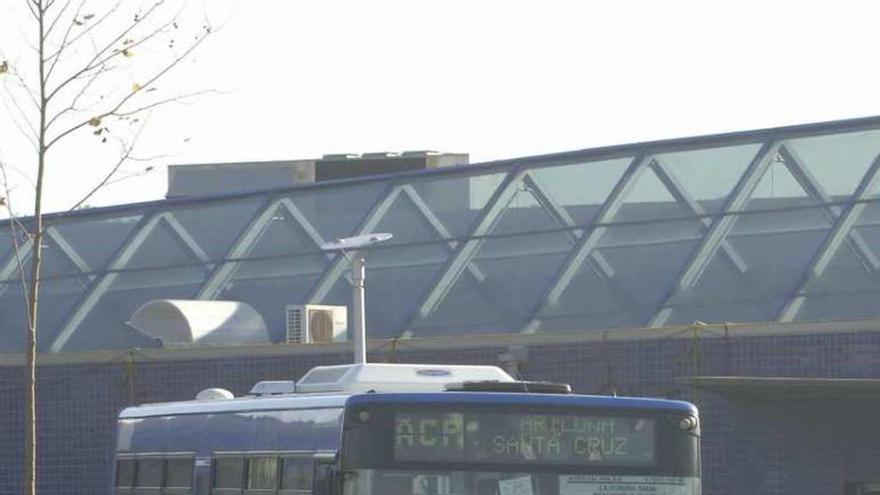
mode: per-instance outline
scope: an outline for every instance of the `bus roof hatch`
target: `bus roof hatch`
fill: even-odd
[[[470,381],[514,382],[513,378],[500,368],[493,366],[481,366],[418,364],[391,364],[368,363],[333,366],[318,366],[306,373],[296,384],[296,390],[300,393],[333,392],[344,392],[355,393],[372,391],[379,392],[393,392],[444,391],[449,384]]]

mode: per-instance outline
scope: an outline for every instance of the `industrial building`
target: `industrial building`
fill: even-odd
[[[39,455],[41,494],[105,494],[111,463],[115,414],[127,404],[192,398],[202,387],[219,386],[244,394],[257,380],[298,378],[312,365],[347,362],[350,285],[345,258],[319,246],[335,238],[380,232],[394,233],[392,240],[367,249],[367,325],[369,358],[384,361],[500,364],[525,378],[570,382],[576,392],[682,398],[697,403],[703,414],[704,494],[880,494],[880,184],[880,117],[625,145],[470,165],[467,155],[429,151],[326,156],[315,160],[170,166],[167,199],[47,216],[39,336]],[[19,491],[22,469],[24,298],[18,267],[31,245],[17,222],[0,222],[0,378],[4,447],[0,455],[0,493]]]

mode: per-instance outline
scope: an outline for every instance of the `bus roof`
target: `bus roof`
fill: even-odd
[[[675,400],[566,394],[512,393],[482,392],[444,392],[440,393],[390,393],[353,395],[348,400],[347,406],[384,403],[437,404],[490,404],[549,405],[591,407],[616,410],[627,410],[664,411],[697,414],[697,408],[689,402]]]
[[[275,410],[306,409],[343,408],[350,395],[304,394],[291,394],[287,395],[261,397],[251,396],[229,399],[200,400],[147,404],[125,408],[119,413],[119,419],[196,414]]]
[[[125,408],[119,415],[120,419],[197,414],[254,411],[301,409],[340,408],[351,405],[384,403],[439,404],[445,403],[466,404],[497,404],[550,405],[592,407],[622,410],[658,410],[696,414],[696,407],[688,402],[672,400],[561,394],[509,393],[487,392],[430,392],[426,393],[371,393],[350,395],[344,394],[296,394],[262,397],[251,396],[232,399],[187,401],[149,404]]]

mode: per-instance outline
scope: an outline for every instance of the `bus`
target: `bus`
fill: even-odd
[[[297,382],[259,382],[248,396],[234,398],[223,390],[210,389],[199,394],[196,400],[125,408],[119,415],[111,493],[122,495],[150,494],[243,495],[694,495],[700,494],[700,427],[697,408],[683,401],[570,394],[568,385],[516,381],[498,367],[371,364],[317,367]]]

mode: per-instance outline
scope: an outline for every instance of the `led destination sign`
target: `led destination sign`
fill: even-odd
[[[621,417],[583,416],[579,415],[472,412],[400,412],[395,415],[394,458],[399,461],[470,462],[497,463],[531,463],[646,466],[654,464],[655,424],[653,419]]]

